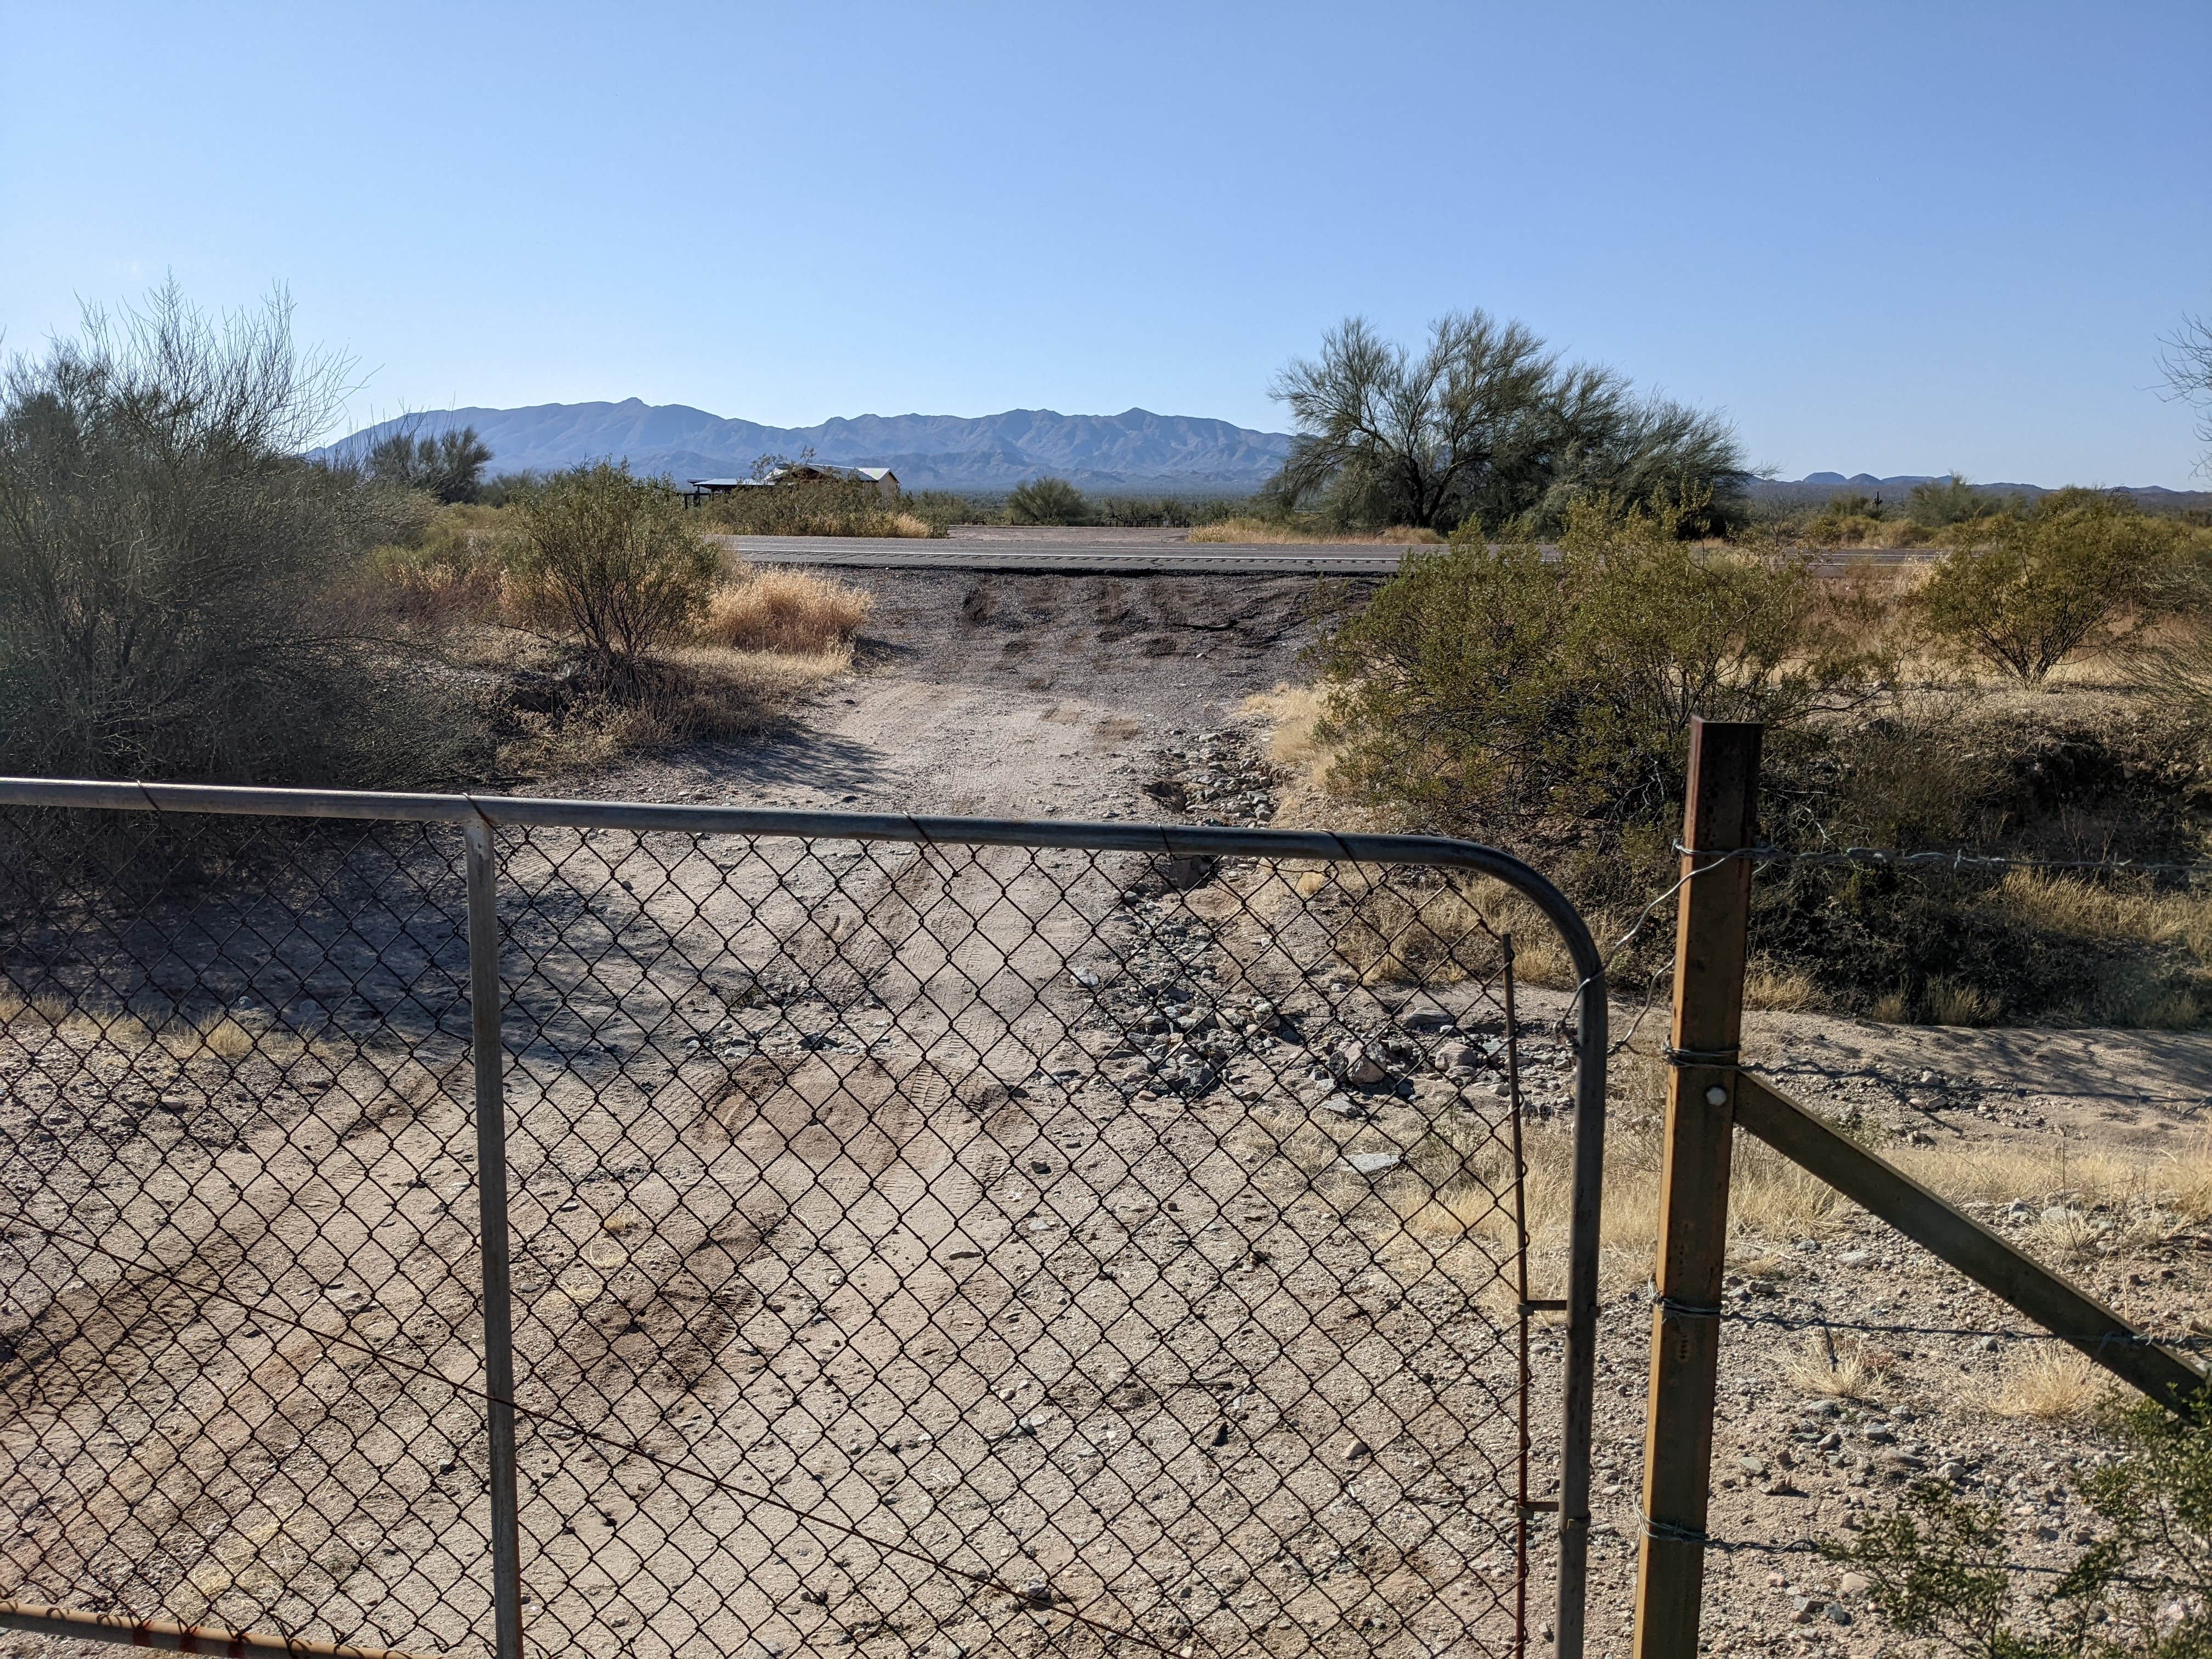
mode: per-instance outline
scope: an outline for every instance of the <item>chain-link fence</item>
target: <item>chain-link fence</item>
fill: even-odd
[[[1580,1651],[1606,1006],[1587,933],[1540,876],[1486,848],[1409,838],[781,814],[623,805],[15,783],[0,787],[0,1149],[7,1159],[0,1310],[0,1620],[88,1635],[100,1614],[422,1653],[775,1654],[833,1645],[869,1652],[1521,1653],[1541,1610],[1559,1653]]]

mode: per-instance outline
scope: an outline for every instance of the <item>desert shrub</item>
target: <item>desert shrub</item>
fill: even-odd
[[[800,698],[848,665],[842,651],[798,655],[765,652],[734,652],[718,646],[665,647],[636,660],[627,683],[615,687],[596,682],[578,661],[539,641],[534,659],[511,672],[498,714],[499,765],[502,776],[520,778],[592,771],[628,757],[702,740],[744,739],[781,724]]]
[[[143,313],[88,314],[81,337],[10,365],[0,392],[0,765],[23,773],[355,785],[437,781],[473,774],[483,738],[468,709],[393,636],[359,575],[370,547],[420,532],[424,503],[350,468],[315,465],[297,457],[335,411],[344,366],[295,345],[281,298],[259,313],[212,320],[165,288]]]
[[[1161,496],[1103,495],[1089,500],[1090,521],[1103,526],[1189,527],[1206,525],[1249,513],[1254,504],[1250,498],[1200,498],[1170,495]]]
[[[1551,847],[1592,836],[1670,839],[1679,813],[1690,717],[1758,719],[1789,732],[1820,713],[1869,697],[1887,678],[1887,659],[1863,646],[1802,559],[1747,556],[1685,544],[1672,512],[1617,514],[1594,507],[1574,510],[1553,558],[1532,540],[1491,545],[1477,531],[1457,534],[1447,551],[1411,553],[1399,573],[1327,639],[1321,660],[1331,690],[1322,738],[1339,746],[1335,778],[1395,819]]]
[[[1687,545],[1665,524],[1635,514],[1577,516],[1553,559],[1527,542],[1492,546],[1468,532],[1441,553],[1413,552],[1396,577],[1322,644],[1325,710],[1314,729],[1334,788],[1383,820],[1502,843],[1533,859],[1606,926],[1629,921],[1674,878],[1690,716],[1766,722],[1760,834],[1771,844],[1814,854],[1849,847],[2069,859],[2187,861],[2202,855],[2212,761],[2184,714],[2115,719],[2110,710],[1990,710],[1966,690],[1899,692],[1882,591],[1815,574],[1803,560]],[[2151,1026],[2196,1025],[2212,1012],[2212,894],[2158,874],[2027,880],[1984,865],[1783,862],[1764,867],[1753,889],[1753,943],[1778,1000],[1845,1007],[1889,1019],[1971,1024],[2023,1018]],[[1618,966],[1624,984],[1663,974],[1671,935],[1658,926]]]
[[[490,507],[514,507],[533,496],[544,489],[548,476],[542,471],[526,470],[495,475],[483,482],[479,488],[475,504]]]
[[[2145,514],[2120,496],[2084,489],[2065,489],[2043,496],[2027,512],[1993,514],[1953,526],[1950,548],[1917,596],[1921,617],[1930,634],[1962,656],[2027,682],[2039,683],[2060,663],[2084,648],[2123,646],[2170,608],[2190,532],[2172,519]]]
[[[565,632],[576,639],[598,677],[611,686],[636,685],[641,657],[656,645],[684,636],[705,613],[719,565],[715,551],[691,526],[679,499],[665,482],[637,478],[623,465],[600,464],[556,475],[539,495],[520,507],[510,568],[521,616],[542,630]]]
[[[945,536],[953,525],[984,523],[997,516],[998,504],[981,501],[961,494],[942,491],[927,490],[908,493],[902,500],[902,509],[924,521],[933,536]]]
[[[1905,516],[1923,530],[1937,531],[2021,507],[2018,498],[2000,499],[1972,486],[1961,474],[1954,471],[1942,479],[1917,483],[1909,494]]]
[[[420,431],[416,422],[409,420],[368,447],[364,463],[372,477],[402,489],[423,492],[442,504],[470,503],[480,498],[483,472],[493,454],[472,427],[465,426],[434,434]]]
[[[1447,532],[1468,520],[1495,533],[1522,520],[1549,532],[1565,524],[1570,507],[1604,501],[1635,503],[1650,511],[1689,501],[1670,520],[1686,533],[1719,529],[1738,508],[1749,473],[1736,434],[1722,417],[1656,396],[1640,395],[1614,370],[1566,362],[1522,323],[1496,319],[1479,309],[1438,318],[1419,351],[1383,341],[1366,320],[1352,317],[1326,334],[1316,358],[1295,360],[1279,375],[1270,393],[1289,409],[1297,435],[1268,494],[1289,508],[1314,504],[1344,528],[1413,524]]]
[[[1838,491],[1801,527],[1800,537],[1808,544],[1823,547],[1883,549],[1922,545],[1929,539],[1929,532],[1913,518],[1894,515],[1878,496],[1870,497],[1860,491]]]
[[[461,623],[485,624],[506,620],[506,568],[515,538],[515,516],[503,508],[457,504],[438,510],[416,533],[379,546],[369,555],[368,568],[384,589],[386,602],[394,615],[410,627],[434,630]]]
[[[1827,1544],[1825,1553],[1869,1579],[1869,1601],[1899,1635],[1932,1640],[1971,1659],[2178,1659],[2212,1652],[2212,1420],[2204,1411],[2179,1419],[2146,1401],[2110,1412],[2107,1426],[2120,1442],[2118,1460],[2077,1475],[2073,1484],[2098,1522],[2097,1535],[2046,1589],[2017,1584],[2008,1565],[2003,1513],[1931,1480],[1917,1481],[1897,1504],[1847,1545]]]
[[[1010,521],[1016,524],[1069,526],[1089,522],[1089,506],[1081,492],[1064,479],[1044,477],[1026,482],[1016,488],[1008,497],[1007,512]]]
[[[872,483],[825,476],[807,482],[740,489],[709,499],[695,515],[701,527],[730,534],[923,537],[943,534],[944,530],[915,510],[909,498],[887,499]]]
[[[849,645],[871,611],[873,596],[862,590],[811,573],[791,570],[749,572],[714,592],[699,630],[701,640],[738,650],[815,655]]]
[[[1809,975],[1827,1001],[1889,1020],[1971,1025],[2015,1019],[2147,1026],[2196,1025],[2212,1006],[2212,893],[2168,875],[2114,873],[2049,874],[1940,860],[1931,864],[1775,864],[1753,885],[1753,943],[1771,957]],[[2205,833],[2199,806],[2207,775],[2202,742],[2179,719],[2117,720],[2102,712],[1993,711],[1959,692],[1917,698],[1821,731],[1768,767],[1762,813],[1767,841],[1807,852],[1851,846],[1940,854],[1960,848],[2027,859],[2189,861],[2199,856]]]

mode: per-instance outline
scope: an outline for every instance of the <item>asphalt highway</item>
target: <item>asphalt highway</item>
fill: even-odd
[[[1246,545],[1121,538],[1046,540],[956,535],[938,539],[737,536],[720,538],[734,552],[753,563],[872,568],[945,569],[1064,574],[1274,574],[1389,575],[1397,568],[1404,548],[1377,545]]]
[[[1285,545],[1189,543],[1177,529],[1077,531],[981,527],[934,539],[820,537],[723,536],[718,538],[736,555],[754,563],[854,568],[927,569],[1062,574],[1236,574],[1388,576],[1395,571],[1407,548],[1372,544]],[[1817,556],[1813,568],[1820,574],[1838,574],[1855,565],[1885,566],[1927,562],[1933,556],[1926,550],[1863,551]]]

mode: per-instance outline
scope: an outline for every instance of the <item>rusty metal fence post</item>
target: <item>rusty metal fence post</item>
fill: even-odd
[[[1718,1352],[1719,1301],[1723,1272],[1751,866],[1744,860],[1699,860],[1698,854],[1753,847],[1762,726],[1693,720],[1687,783],[1653,1320],[1634,1650],[1637,1659],[1692,1659],[1698,1647]]]
[[[514,1412],[514,1374],[507,1205],[507,1170],[497,904],[498,871],[489,823],[480,817],[464,825],[466,860],[467,932],[482,1273],[495,1651],[497,1659],[521,1659],[520,1553]]]

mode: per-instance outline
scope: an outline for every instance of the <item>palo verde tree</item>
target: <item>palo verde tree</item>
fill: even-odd
[[[481,495],[484,471],[493,455],[471,425],[433,434],[418,433],[410,424],[385,436],[368,450],[365,465],[373,477],[403,489],[424,491],[445,504],[476,501]]]
[[[1603,498],[1619,507],[1700,501],[1701,510],[1682,527],[1702,531],[1733,504],[1750,475],[1733,429],[1718,416],[1637,392],[1613,369],[1565,362],[1527,326],[1475,310],[1438,319],[1419,351],[1385,341],[1364,319],[1352,318],[1326,335],[1317,357],[1296,360],[1278,376],[1271,394],[1288,407],[1298,432],[1271,492],[1291,506],[1317,505],[1332,520],[1362,525],[1407,524],[1449,531],[1470,520],[1489,531],[1523,519],[1534,528],[1556,530],[1571,504]]]
[[[466,707],[437,691],[361,597],[362,561],[371,548],[401,533],[415,504],[354,468],[313,465],[299,454],[337,413],[348,364],[295,344],[281,293],[259,311],[210,319],[170,286],[156,291],[143,311],[88,312],[79,336],[10,364],[0,386],[0,764],[17,772],[248,782],[385,785],[470,776],[478,734]]]

